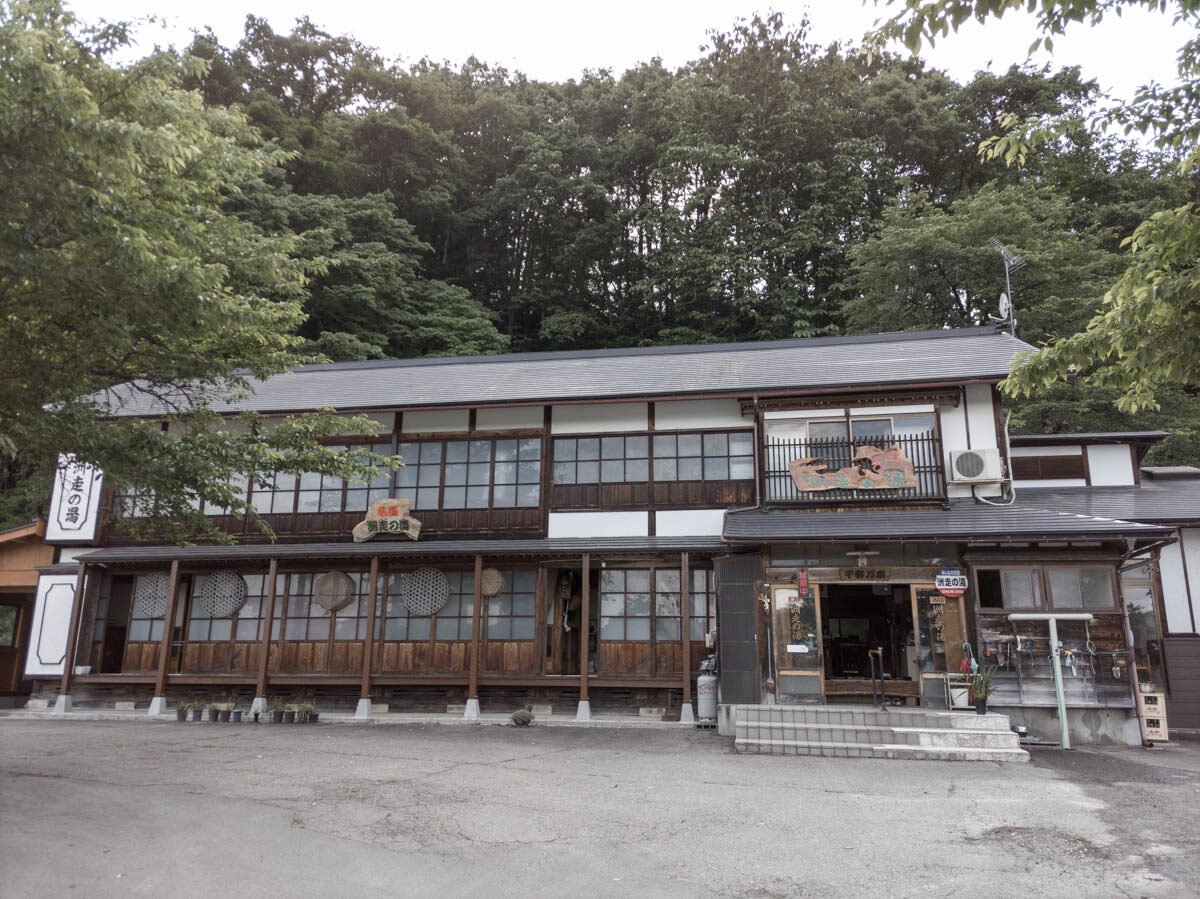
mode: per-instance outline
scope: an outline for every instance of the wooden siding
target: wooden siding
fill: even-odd
[[[1200,635],[1192,636],[1185,635],[1163,637],[1163,645],[1166,664],[1169,693],[1167,700],[1167,717],[1168,729],[1200,729]]]
[[[122,666],[121,673],[152,672],[157,671],[158,653],[160,644],[156,642],[131,642],[126,645]]]
[[[553,485],[551,496],[551,510],[572,509],[627,510],[631,509],[706,508],[733,505],[745,505],[753,502],[754,480],[748,479],[732,481],[688,481],[618,484]]]
[[[488,641],[483,648],[484,672],[490,674],[506,674],[535,673],[539,671],[540,658],[535,641]]]

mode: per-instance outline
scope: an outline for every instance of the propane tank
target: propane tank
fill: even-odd
[[[697,718],[702,721],[715,721],[717,717],[717,683],[718,679],[712,670],[712,666],[702,664],[700,673],[697,679],[696,695],[697,699]]]

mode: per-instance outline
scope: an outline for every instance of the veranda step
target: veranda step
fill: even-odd
[[[1030,760],[1028,752],[1018,748],[931,747],[900,744],[872,745],[853,743],[823,742],[781,740],[735,740],[735,750],[740,753],[835,757],[922,760],[1022,762]]]
[[[769,722],[756,724],[740,723],[735,724],[735,738],[746,740],[776,739],[870,745],[899,744],[930,747],[971,748],[1018,748],[1019,740],[1015,733],[992,730],[968,730],[959,728],[883,727],[878,726],[798,724],[783,722]]]

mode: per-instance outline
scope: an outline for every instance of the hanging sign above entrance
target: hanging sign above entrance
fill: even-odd
[[[842,581],[875,582],[873,583],[885,582],[889,581],[889,568],[852,567],[839,569],[839,576]]]
[[[939,593],[948,598],[956,598],[961,596],[966,592],[968,585],[968,578],[961,569],[953,567],[945,567],[938,571],[935,580],[935,586]]]
[[[851,489],[860,490],[909,488],[918,486],[913,463],[902,454],[899,446],[895,445],[885,450],[874,446],[864,445],[856,448],[850,466],[833,471],[827,470],[824,457],[811,457],[793,460],[789,464],[789,471],[796,488],[801,491],[819,491],[837,489]]]
[[[413,540],[418,539],[422,522],[410,516],[411,501],[407,499],[388,498],[377,500],[370,505],[365,519],[354,527],[352,532],[354,542],[364,542],[380,534],[390,534],[406,536]]]

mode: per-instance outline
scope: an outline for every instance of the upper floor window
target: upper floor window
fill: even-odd
[[[401,443],[398,450],[405,464],[397,473],[397,497],[411,500],[413,509],[474,509],[536,507],[540,504],[541,458],[541,437],[471,440],[441,440]]]
[[[1065,610],[1114,611],[1117,605],[1113,571],[1109,566],[1037,566],[977,570],[977,588],[980,608],[1019,611],[1048,609]]]
[[[779,419],[766,421],[767,441],[851,441],[857,444],[872,441],[881,441],[896,436],[909,436],[927,433],[935,429],[935,416],[931,413],[911,414],[850,416],[849,421],[844,414],[836,417],[803,419]]]
[[[669,433],[560,438],[554,440],[554,483],[560,485],[609,483],[643,483],[649,481],[690,481],[752,479],[754,475],[753,431],[722,431],[717,432]]]

